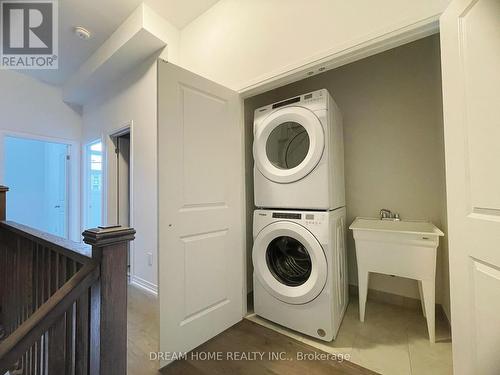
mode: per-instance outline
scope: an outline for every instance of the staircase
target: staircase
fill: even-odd
[[[0,185],[0,374],[19,375],[61,375],[65,374],[88,375],[126,374],[127,326],[127,255],[128,243],[134,239],[135,230],[118,226],[89,229],[83,232],[83,245],[13,222],[6,221],[6,194],[9,189]]]

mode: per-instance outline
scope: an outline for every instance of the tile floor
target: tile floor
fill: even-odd
[[[392,375],[425,375],[429,374],[436,375],[452,374],[451,334],[446,319],[440,314],[436,314],[436,344],[431,344],[428,339],[426,322],[421,311],[369,300],[367,304],[365,322],[361,323],[358,318],[358,300],[352,297],[336,340],[328,343],[313,339],[292,331],[252,314],[246,318],[324,351],[332,353],[341,353],[350,354],[350,361],[364,367],[383,374]]]

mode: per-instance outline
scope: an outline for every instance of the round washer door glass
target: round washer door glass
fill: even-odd
[[[255,238],[252,254],[252,260],[254,268],[254,274],[266,291],[276,298],[284,302],[292,304],[305,304],[316,298],[321,292],[326,284],[328,269],[325,254],[323,248],[314,235],[304,227],[296,223],[288,221],[276,221],[263,228]]]
[[[291,121],[280,124],[272,130],[267,140],[266,147],[266,153],[269,160],[274,166],[280,169],[291,169],[296,167],[302,163],[309,152],[310,142],[309,136],[306,129],[300,124],[296,122]]]
[[[311,274],[312,264],[311,258],[306,248],[301,242],[294,238],[287,236],[280,236],[271,241],[267,248],[266,257],[267,264],[274,277],[280,282],[288,286],[299,286],[305,283]]]
[[[292,183],[305,177],[317,166],[323,154],[325,144],[323,126],[315,113],[305,108],[292,106],[276,110],[255,125],[253,152],[256,168],[269,180],[279,183]]]

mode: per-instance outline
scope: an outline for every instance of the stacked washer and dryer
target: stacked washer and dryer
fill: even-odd
[[[344,174],[343,127],[341,112],[327,90],[323,89],[256,109],[254,117],[254,178],[255,206],[253,231],[254,241],[252,256],[254,271],[254,308],[257,315],[294,330],[325,341],[332,341],[336,336],[348,302],[346,243],[346,220]]]

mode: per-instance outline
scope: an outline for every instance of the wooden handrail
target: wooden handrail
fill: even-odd
[[[0,221],[0,227],[17,234],[24,238],[26,238],[44,247],[48,247],[52,250],[59,253],[64,256],[83,264],[89,261],[92,257],[92,249],[90,245],[75,242],[70,240],[47,233],[12,221]]]
[[[82,268],[67,282],[59,289],[27,320],[11,335],[7,337],[4,341],[0,343],[0,374],[6,373],[10,366],[28,350],[35,341],[51,327],[59,319],[60,319],[76,300],[92,286],[99,279],[99,264],[93,262],[89,262]]]

